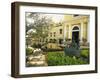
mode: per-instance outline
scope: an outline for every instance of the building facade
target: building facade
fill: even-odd
[[[89,30],[90,26],[89,25],[89,16],[85,15],[84,16],[82,15],[65,15],[64,17],[63,24],[59,26],[54,27],[50,29],[48,35],[47,40],[52,42],[56,42],[58,44],[63,44],[68,40],[74,41],[79,44],[82,45],[89,46]],[[48,47],[50,47],[49,45]]]

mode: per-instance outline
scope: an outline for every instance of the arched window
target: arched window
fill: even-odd
[[[72,29],[74,30],[78,30],[80,29],[76,26]]]

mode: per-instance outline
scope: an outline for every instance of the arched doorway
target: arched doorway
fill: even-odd
[[[78,26],[74,26],[74,28],[72,30],[72,42],[76,42],[75,43],[79,44],[79,30]]]

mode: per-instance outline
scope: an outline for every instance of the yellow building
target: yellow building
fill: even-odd
[[[77,43],[80,43],[80,45],[84,45],[84,42],[87,43],[85,45],[88,46],[89,42],[89,16],[85,15],[64,15],[64,17],[63,24],[61,26],[57,26],[50,29],[49,31],[48,38],[47,36],[48,41],[52,41],[53,40],[57,42],[55,43],[62,44],[65,42],[66,42],[67,39],[71,39],[69,40],[74,41]]]
[[[82,39],[86,39],[89,43],[89,29],[88,31],[89,25],[89,16],[75,15],[66,15],[64,21],[65,19],[65,23],[66,31],[64,32],[68,32],[65,34],[69,34],[65,37],[72,39],[74,38],[72,37],[74,37],[78,38],[82,43]]]

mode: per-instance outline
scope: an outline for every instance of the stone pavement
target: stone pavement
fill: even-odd
[[[46,58],[46,54],[39,54],[37,55],[33,56],[35,55],[31,55],[27,57],[28,61],[27,60],[26,66],[47,66],[48,65],[47,62]]]

